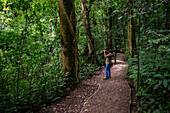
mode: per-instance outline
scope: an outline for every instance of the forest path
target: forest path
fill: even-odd
[[[126,68],[127,64],[128,63],[124,62],[124,55],[122,54],[118,54],[117,57],[117,64],[114,64],[111,68],[111,78],[104,80],[101,81],[100,86],[98,90],[88,101],[84,106],[84,108],[82,108],[81,113],[87,113],[85,112],[92,113],[129,113],[130,111],[130,88],[128,84],[128,81],[126,77]],[[104,73],[103,71],[103,75],[104,77]]]
[[[64,98],[50,106],[45,110],[44,111],[40,111],[37,113],[128,113],[130,112],[130,108],[131,90],[128,84],[128,79],[126,76],[126,68],[127,64],[124,60],[124,54],[117,53],[117,64],[112,63],[114,64],[111,68],[111,78],[107,79],[108,80],[103,80],[104,74],[105,76],[105,71],[104,67],[99,71],[95,72],[93,76],[86,79],[81,82],[78,86],[71,90],[69,94]]]

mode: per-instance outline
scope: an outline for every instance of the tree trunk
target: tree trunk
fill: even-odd
[[[127,10],[128,17],[127,16],[128,20],[128,41],[129,49],[129,53],[132,57],[133,58],[135,54],[136,50],[136,42],[135,38],[134,25],[134,21],[133,17],[131,18],[129,18],[132,14],[133,15],[132,7],[133,5],[133,0],[127,0],[128,2],[128,12]]]
[[[170,16],[170,12],[169,14],[170,10],[169,6],[170,2],[166,1],[165,3],[164,1],[165,13],[165,29],[168,30],[170,29],[170,21],[169,23]]]
[[[89,16],[90,10],[89,11],[86,5],[86,0],[81,0],[81,4],[84,18],[84,24],[86,31],[87,35],[87,39],[88,45],[89,55],[96,54],[94,46],[94,39],[92,37],[90,26],[90,20]],[[92,62],[96,64],[98,63],[97,57],[95,56],[92,57]],[[91,3],[91,1],[89,2]],[[91,8],[91,4],[90,5]]]
[[[63,67],[64,77],[66,78],[67,82],[68,85],[72,85],[75,80],[76,80],[77,84],[79,82],[78,71],[78,49],[76,35],[76,24],[75,7],[74,0],[58,0],[59,13],[60,17],[60,26],[61,38],[61,42],[62,48],[61,46],[62,55]]]
[[[105,39],[106,42],[106,45],[104,46],[109,47],[108,42],[108,21],[107,16],[108,18],[107,7],[105,11],[106,11],[105,26],[105,33],[106,39],[105,37],[106,41]]]
[[[122,19],[121,26],[122,24],[123,34],[123,51],[126,51],[124,50],[126,47],[126,41],[125,43],[126,39],[126,35],[125,26],[127,25],[124,25],[124,19]]]
[[[112,29],[113,21],[113,17],[111,16],[112,12],[112,7],[109,7],[109,17],[110,15],[109,20],[109,31],[108,44],[108,48],[110,49],[114,48],[112,46]]]
[[[140,15],[138,15],[138,34],[137,47],[137,55],[138,63],[138,67],[137,80],[137,93],[139,91],[140,83],[140,63],[139,54],[140,56],[139,51],[140,51],[139,48],[140,32],[140,28],[141,24]]]
[[[117,51],[117,45],[119,45],[118,42],[120,42],[118,39],[119,39],[118,29],[119,30],[118,21],[117,21],[117,18],[116,18],[117,16],[116,15],[113,22],[116,29],[115,30],[116,32],[115,35],[116,36],[114,40],[114,46]],[[115,57],[114,56],[115,64],[116,64],[116,55],[117,55],[117,52],[115,52]],[[120,44],[121,45],[121,44]]]

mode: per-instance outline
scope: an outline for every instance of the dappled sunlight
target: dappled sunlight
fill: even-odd
[[[121,70],[125,67],[126,67],[127,63],[123,61],[120,60],[116,60],[116,64],[114,64],[114,60],[112,60],[113,66],[110,68],[116,71],[120,71]]]
[[[124,61],[120,60],[116,60],[116,63],[126,63]],[[115,60],[110,61],[113,63],[115,63]]]
[[[114,69],[115,71],[119,71],[123,70],[124,67],[126,67],[126,64],[119,64],[114,66],[110,69]]]

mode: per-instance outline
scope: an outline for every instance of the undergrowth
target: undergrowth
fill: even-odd
[[[139,56],[140,54],[139,60],[140,58],[139,69],[140,73],[139,84],[139,90],[136,95],[140,100],[139,105],[139,111],[146,113],[169,113],[170,105],[170,94],[169,96],[170,87],[169,82],[170,84],[170,59],[170,35],[166,34],[167,31],[156,31],[148,30],[140,39],[140,49]],[[137,77],[138,69],[137,58],[130,58],[129,60],[128,71],[130,74],[130,78],[134,79],[134,80],[137,85]]]

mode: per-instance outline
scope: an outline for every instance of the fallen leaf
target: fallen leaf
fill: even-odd
[[[88,109],[85,109],[85,111],[88,111]]]

